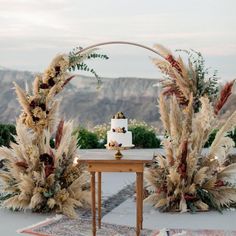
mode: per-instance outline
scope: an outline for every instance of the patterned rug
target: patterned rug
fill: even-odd
[[[91,219],[82,219],[84,218],[76,219],[70,219],[64,216],[56,216],[56,217],[43,221],[36,225],[18,231],[18,233],[23,233],[40,236],[87,236],[92,235],[92,228]],[[137,234],[134,227],[105,223],[101,223],[101,229],[97,229],[97,236],[133,236]],[[144,229],[142,232],[141,236],[146,236],[153,235],[152,230]]]
[[[91,226],[91,219],[77,219],[73,220],[68,218],[60,215],[53,218],[43,221],[38,224],[18,231],[18,233],[22,233],[39,236],[87,236],[92,235]],[[209,230],[201,230],[169,229],[155,230],[143,229],[141,235],[142,236],[236,236],[236,231]],[[97,236],[136,236],[135,228],[127,226],[106,223],[102,223],[102,228],[97,230]]]

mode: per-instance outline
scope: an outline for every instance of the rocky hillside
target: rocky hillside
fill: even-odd
[[[57,98],[61,100],[61,113],[64,118],[76,120],[77,124],[87,125],[91,126],[96,124],[100,124],[109,121],[112,115],[118,111],[122,111],[131,119],[143,120],[150,123],[157,124],[159,117],[158,111],[156,106],[157,88],[152,85],[156,83],[156,80],[151,79],[133,78],[102,78],[103,84],[98,90],[96,79],[88,77],[81,77],[77,76],[71,84],[67,85],[62,95]],[[0,70],[0,86],[1,90],[0,97],[0,122],[14,122],[21,111],[15,95],[12,82],[15,81],[23,88],[27,88],[32,82],[35,74],[28,72],[5,70]]]
[[[61,100],[60,114],[63,118],[75,120],[77,125],[92,126],[97,124],[108,123],[113,114],[119,111],[123,111],[128,118],[149,122],[157,127],[161,127],[159,120],[159,116],[158,112],[157,103],[158,92],[157,87],[152,87],[157,81],[153,79],[137,78],[102,78],[102,86],[98,89],[96,80],[97,79],[83,76],[77,76],[65,88],[62,94],[57,98]],[[13,81],[15,81],[24,89],[33,82],[34,74],[28,72],[0,69],[0,86],[1,90],[0,97],[0,122],[9,123],[14,123],[20,112],[20,108],[13,89]],[[222,121],[224,121],[236,108],[236,90],[229,100],[221,113]]]

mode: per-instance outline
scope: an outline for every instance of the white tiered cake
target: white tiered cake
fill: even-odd
[[[127,120],[122,112],[118,112],[111,120],[111,130],[107,132],[107,147],[131,147],[133,146],[132,141],[132,134],[129,130],[128,132],[128,118]]]

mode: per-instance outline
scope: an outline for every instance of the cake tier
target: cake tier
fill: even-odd
[[[111,119],[111,130],[114,129],[118,128],[122,128],[124,127],[127,132],[128,128],[128,119]]]
[[[121,148],[122,147],[131,147],[132,145],[132,133],[129,131],[128,131],[125,133],[118,133],[110,131],[108,131],[107,134],[107,144],[109,144],[111,142],[117,142],[118,144],[122,144]]]

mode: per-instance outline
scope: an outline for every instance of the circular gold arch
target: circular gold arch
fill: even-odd
[[[165,59],[165,57],[163,57],[163,55],[156,50],[150,47],[146,46],[145,45],[133,42],[125,41],[106,41],[108,42],[103,42],[91,45],[87,47],[81,49],[75,54],[79,54],[88,50],[94,48],[101,46],[108,45],[116,44],[125,45],[130,45],[138,47],[143,48],[152,52],[160,56]]]

